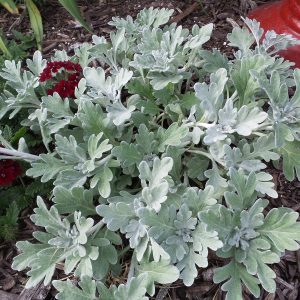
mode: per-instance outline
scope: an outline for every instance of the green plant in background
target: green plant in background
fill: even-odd
[[[43,30],[42,17],[38,8],[34,1],[35,0],[23,0],[23,1],[28,12],[32,29],[34,33],[38,48],[40,50],[42,46],[43,34]],[[90,31],[91,30],[81,15],[80,11],[76,2],[76,0],[57,0],[77,21],[86,29]],[[16,1],[12,0],[0,0],[0,4],[4,7],[10,12],[14,14],[18,14],[19,12],[18,8],[16,4]],[[0,44],[1,46],[1,41]]]
[[[12,161],[8,158],[4,160],[0,160],[0,240],[15,240],[18,232],[18,217],[20,212],[25,208],[33,204],[36,196],[42,194],[46,197],[50,194],[52,183],[50,182],[46,185],[37,180],[33,180],[25,177],[16,179],[14,177],[9,170],[12,164],[18,167],[19,171],[17,171],[19,176],[23,175],[23,169],[25,172],[29,165],[25,163],[20,164]],[[24,127],[21,127],[18,117],[11,120],[6,117],[1,119],[0,126],[1,135],[5,140],[0,139],[0,142],[3,147],[7,141],[12,146],[16,146],[24,140],[30,149],[35,148],[42,143],[39,137],[34,135]],[[12,181],[7,184],[3,184],[2,176],[13,176]],[[5,168],[6,164],[8,168]]]
[[[46,185],[37,180],[33,181],[31,180],[25,184],[18,182],[13,186],[7,187],[6,188],[0,187],[0,202],[1,206],[0,213],[0,240],[10,241],[15,240],[19,231],[18,227],[19,217],[20,212],[25,208],[33,204],[37,195],[43,194],[46,198],[50,194],[52,183],[46,184]]]
[[[214,282],[221,283],[227,300],[242,300],[244,287],[257,298],[262,288],[273,294],[276,289],[275,274],[269,265],[279,262],[285,250],[299,250],[300,230],[297,213],[284,207],[270,209],[266,196],[278,198],[271,175],[266,172],[266,163],[282,164],[284,174],[288,180],[300,179],[300,69],[291,70],[292,63],[283,60],[275,53],[296,42],[291,36],[277,35],[273,32],[263,33],[256,21],[244,20],[250,29],[235,28],[228,38],[230,45],[237,48],[234,59],[230,61],[217,50],[202,50],[202,45],[210,39],[213,25],[195,26],[190,31],[174,24],[165,26],[172,14],[172,9],[143,9],[134,21],[130,16],[125,19],[115,18],[109,23],[117,28],[108,41],[103,37],[93,36],[93,44],[83,44],[71,58],[63,51],[57,51],[48,63],[38,51],[21,69],[21,62],[7,61],[0,74],[7,82],[8,89],[1,95],[0,116],[20,117],[22,126],[28,128],[42,140],[46,150],[40,155],[30,155],[24,139],[13,147],[0,148],[0,158],[8,156],[24,160],[31,165],[26,174],[45,183],[54,183],[49,207],[39,195],[31,220],[42,229],[33,233],[36,242],[23,241],[16,243],[20,253],[14,260],[13,267],[17,270],[29,269],[26,287],[30,288],[42,281],[45,285],[52,283],[58,291],[56,298],[60,300],[88,299],[101,300],[116,299],[146,300],[155,294],[155,283],[168,284],[181,279],[186,286],[192,285],[198,273],[198,268],[206,268],[209,263],[208,251],[214,251],[223,263],[215,268]],[[109,276],[119,277],[122,271],[121,262],[131,257],[127,283],[105,287]],[[77,276],[78,285],[70,281],[52,279],[57,265],[63,265],[65,274]],[[105,67],[93,67],[92,61],[100,61]],[[64,89],[70,89],[69,97],[62,97]],[[292,97],[288,94],[289,88],[296,90]],[[73,90],[74,81],[78,86]]]
[[[27,57],[28,53],[28,50],[34,47],[35,43],[34,42],[34,37],[30,35],[24,35],[21,33],[14,30],[12,32],[12,38],[8,41],[0,31],[0,53],[3,52],[0,56],[0,68],[4,68],[4,61],[8,59],[21,60]],[[0,78],[0,91],[2,91],[4,86],[5,81]]]
[[[21,210],[32,203],[33,197],[43,191],[42,187],[37,194],[29,187],[33,185],[23,186],[21,181],[17,181],[14,186],[4,187],[0,187],[0,240],[15,240],[18,229],[18,216]],[[30,36],[26,36],[16,31],[12,31],[12,39],[8,41],[3,35],[0,35],[0,49],[3,53],[0,57],[0,68],[4,68],[4,63],[6,59],[12,59],[21,60],[28,56],[27,51],[34,46],[34,37]],[[5,117],[0,120],[0,130],[5,139],[14,145],[23,137],[28,141],[30,146],[35,145],[33,136],[27,132],[26,128],[22,127],[17,119],[10,120],[9,118]],[[0,91],[3,91],[6,81],[1,78],[0,81]],[[2,162],[0,159],[0,169]],[[34,193],[30,194],[31,189]]]

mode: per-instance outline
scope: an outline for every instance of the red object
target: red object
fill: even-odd
[[[6,186],[11,184],[16,178],[22,174],[22,171],[20,166],[18,162],[12,160],[2,159],[4,160],[0,160],[0,186]]]
[[[57,61],[53,62],[48,62],[46,66],[40,75],[39,82],[46,82],[51,81],[52,88],[47,89],[47,95],[53,95],[54,92],[56,92],[63,98],[69,97],[71,98],[75,98],[75,89],[80,81],[82,68],[79,64],[68,61]],[[59,76],[63,75],[64,79],[58,79],[58,73],[60,72]]]
[[[279,34],[291,34],[296,38],[300,40],[300,0],[282,0],[284,1],[276,2],[271,4],[267,4],[259,7],[251,12],[248,17],[252,19],[255,19],[261,23],[261,27],[266,31],[269,30],[273,30]],[[300,67],[300,45],[290,47],[286,50],[280,52],[280,55],[287,59],[296,63],[296,67]]]

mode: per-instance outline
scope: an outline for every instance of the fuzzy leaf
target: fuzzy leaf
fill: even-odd
[[[135,213],[132,208],[132,206],[126,204],[121,202],[120,202],[116,204],[111,203],[109,206],[105,205],[100,205],[96,207],[96,210],[99,215],[103,217],[103,221],[107,224],[107,228],[113,231],[121,230],[119,231],[124,232],[126,232],[125,228],[128,224],[130,220],[131,219],[135,217]]]
[[[27,170],[26,174],[28,175],[26,176],[31,176],[34,178],[41,176],[42,176],[41,181],[42,182],[46,182],[52,179],[53,179],[62,171],[70,169],[70,166],[67,165],[62,161],[54,157],[53,155],[49,154],[42,154],[40,155],[41,161],[33,162],[31,168]]]
[[[153,167],[151,171],[149,165],[145,160],[141,162],[138,167],[140,174],[139,176],[142,181],[142,184],[145,186],[142,191],[142,195],[143,201],[147,204],[149,208],[153,208],[157,212],[160,210],[161,204],[166,201],[169,187],[169,183],[166,179],[173,166],[173,160],[169,157],[165,157],[161,159],[154,158]],[[150,182],[146,185],[146,181]]]
[[[228,39],[230,43],[229,44],[230,46],[239,48],[244,53],[248,51],[253,43],[255,42],[255,38],[250,34],[248,29],[244,28],[234,27],[232,33],[230,33],[227,35],[227,39]]]
[[[112,149],[112,154],[117,157],[124,167],[128,167],[139,164],[142,161],[143,157],[142,155],[138,150],[135,144],[129,144],[123,141],[122,141],[120,145],[121,146],[114,147],[113,151]]]
[[[56,207],[59,213],[63,214],[68,213],[72,213],[76,211],[81,211],[83,216],[94,215],[96,214],[95,206],[93,204],[93,194],[91,191],[85,190],[82,187],[74,188],[70,190],[60,186],[59,187],[55,187],[53,191],[54,197],[52,200],[55,204],[54,207]]]
[[[283,159],[283,171],[286,178],[290,181],[294,180],[297,175],[298,180],[300,180],[300,154],[299,152],[300,142],[296,141],[288,143],[281,148],[280,149],[280,153],[282,153]]]
[[[209,248],[215,251],[223,246],[223,243],[218,239],[217,232],[208,232],[205,224],[201,223],[195,229],[192,234],[193,241],[193,245],[190,249],[187,255],[176,266],[181,270],[180,277],[183,281],[186,286],[191,286],[198,274],[197,266],[201,268],[206,268],[208,265],[208,248]]]
[[[164,131],[161,127],[159,131],[158,129],[158,134],[159,144],[158,148],[160,152],[163,152],[166,146],[176,146],[180,145],[181,141],[187,136],[188,132],[188,128],[183,126],[179,127],[177,123],[173,123],[172,125],[168,127],[169,128]]]
[[[54,280],[53,282],[53,286],[57,289],[59,293],[56,297],[59,300],[97,300],[100,298],[96,297],[96,285],[94,280],[92,280],[88,277],[84,277],[79,283],[80,289],[72,284],[72,283],[69,279],[66,281],[62,281]]]
[[[281,252],[283,252],[286,250],[295,251],[299,249],[299,245],[297,241],[300,241],[300,223],[297,221],[298,217],[298,213],[286,208],[273,208],[267,215],[262,226],[258,230],[263,237],[271,242],[273,246]]]
[[[226,83],[228,79],[227,77],[227,73],[226,69],[220,68],[216,72],[211,74],[210,79],[210,83],[209,87],[206,83],[196,83],[194,87],[197,97],[200,101],[203,108],[205,110],[209,120],[212,121],[216,120],[218,111],[223,105],[223,99],[224,101],[223,92]]]
[[[179,278],[179,273],[178,269],[174,266],[170,265],[170,262],[165,260],[161,260],[163,261],[155,262],[156,261],[150,262],[142,262],[137,268],[138,272],[141,274],[147,274],[148,276],[146,277],[147,283],[147,291],[150,295],[154,295],[155,291],[155,288],[154,283],[156,282],[162,284],[166,284],[174,282]]]
[[[227,281],[221,287],[223,291],[227,292],[225,300],[243,300],[242,291],[242,282],[246,286],[251,293],[256,297],[259,297],[260,293],[259,283],[258,279],[248,273],[246,269],[240,264],[236,262],[232,261],[223,267],[215,269],[214,282],[219,283],[223,281]]]
[[[135,300],[148,300],[148,297],[145,296],[146,290],[146,286],[145,288],[147,277],[142,274],[142,275],[139,276],[135,278],[130,279],[125,286],[124,284],[119,285],[118,289],[114,292],[114,299],[117,300],[126,300],[130,299]]]

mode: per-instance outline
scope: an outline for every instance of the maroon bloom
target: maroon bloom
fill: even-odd
[[[75,88],[77,87],[81,77],[82,68],[79,64],[68,61],[57,61],[53,62],[48,62],[46,67],[40,75],[39,82],[51,82],[51,88],[47,88],[47,94],[52,96],[55,91],[63,98],[69,97],[71,98],[75,98]]]
[[[18,162],[12,160],[2,159],[4,160],[0,160],[0,186],[6,186],[12,184],[12,183],[16,178],[22,174],[22,171],[20,166]]]

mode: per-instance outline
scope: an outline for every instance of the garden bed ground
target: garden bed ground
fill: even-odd
[[[202,0],[200,5],[196,6],[194,1],[167,0],[163,1],[141,0],[112,0],[107,3],[97,3],[100,1],[80,1],[81,9],[87,19],[93,26],[95,35],[108,35],[111,30],[107,23],[114,16],[123,16],[130,15],[134,17],[143,7],[166,7],[174,9],[174,20],[187,27],[191,27],[195,23],[201,25],[211,22],[215,24],[214,34],[210,42],[205,45],[209,48],[219,48],[230,57],[231,49],[225,43],[227,33],[231,31],[232,23],[236,22],[241,25],[240,15],[245,15],[252,5],[258,5],[266,1],[227,0]],[[55,5],[56,1],[47,1],[48,5],[42,9],[44,20],[44,29],[45,35],[43,45],[44,56],[48,56],[56,49],[65,49],[70,52],[80,43],[91,40],[91,34],[82,29],[66,12],[62,7]],[[14,242],[7,242],[0,245],[0,300],[31,299],[54,299],[55,291],[40,285],[33,290],[27,291],[23,288],[26,278],[26,274],[16,272],[11,269],[11,262],[16,253]],[[264,292],[260,298],[268,300],[275,299],[281,300],[286,299],[293,300],[300,299],[300,249],[298,252],[286,253],[279,264],[273,266],[277,276],[277,288],[275,296]],[[199,272],[199,277],[191,288],[186,288],[180,281],[173,285],[163,293],[163,288],[159,293],[167,295],[165,299],[179,300],[208,299],[222,299],[223,296],[218,285],[212,283],[212,269],[220,263],[217,258],[211,257],[208,269]],[[284,206],[289,207],[296,211],[300,212],[300,182],[286,182],[280,171],[270,167],[269,171],[273,176],[276,187],[280,198],[271,200],[271,206],[277,207]],[[0,25],[8,38],[12,28],[24,33],[28,31],[28,19],[12,16],[0,8]],[[32,210],[29,208],[22,212],[20,228],[18,239],[31,239],[31,234],[34,228],[28,217]],[[254,299],[245,294],[243,299]]]

